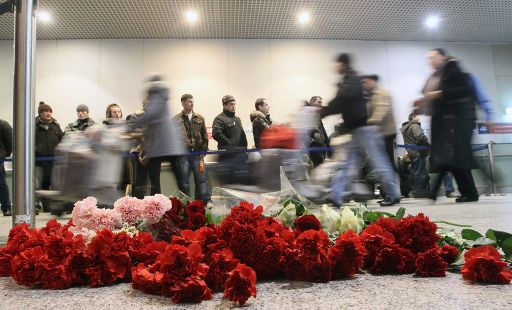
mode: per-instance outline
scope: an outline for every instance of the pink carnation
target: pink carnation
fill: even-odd
[[[122,225],[122,221],[121,214],[116,211],[108,209],[97,209],[92,218],[93,227],[91,228],[97,231],[106,229],[110,230],[114,230],[116,228],[120,228]]]
[[[75,203],[72,213],[72,217],[73,225],[79,229],[84,228],[92,228],[92,219],[96,211],[98,210],[96,205],[97,203],[97,199],[93,197],[88,197],[84,199]]]
[[[82,235],[82,236],[86,243],[90,242],[92,239],[96,234],[97,233],[93,230],[92,230],[85,228],[78,228],[74,226],[72,226],[67,230],[70,232],[71,232],[76,235]]]
[[[171,210],[172,206],[170,199],[165,196],[160,194],[157,194],[153,196],[146,196],[142,201],[143,208],[142,215],[144,219],[149,223],[147,224],[153,224],[157,223],[167,210]]]
[[[142,205],[142,201],[134,197],[125,196],[117,200],[114,204],[114,211],[120,212],[122,219],[123,223],[127,223],[133,226],[137,221],[141,219],[143,210]]]

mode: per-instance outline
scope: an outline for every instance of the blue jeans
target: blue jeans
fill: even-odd
[[[1,163],[0,166],[0,199],[1,209],[4,213],[5,212],[9,211],[11,208],[11,203],[9,193],[9,189],[6,180],[6,174],[3,163]]]
[[[354,169],[359,170],[360,158],[360,154],[364,153],[368,154],[371,168],[377,173],[381,185],[388,199],[395,200],[401,197],[399,192],[393,168],[386,153],[383,139],[377,126],[365,126],[355,129],[351,132],[352,136],[352,140],[348,146],[347,157],[345,161],[340,163],[337,170],[334,175],[331,182],[332,190],[330,197],[332,201],[338,204],[342,204],[344,196],[347,192],[347,188],[351,180],[351,173]]]
[[[426,158],[419,155],[411,158],[411,167],[412,189],[412,194],[416,197],[428,197],[430,194],[430,178],[427,172],[426,167]]]
[[[195,198],[199,199],[205,202],[209,201],[211,198],[208,181],[206,174],[206,170],[200,171],[199,164],[200,166],[201,158],[198,156],[183,156],[178,159],[178,168],[182,176],[182,180],[180,186],[179,186],[186,195],[190,196],[190,185],[189,183],[190,175],[192,172],[194,176],[195,188]]]
[[[454,191],[453,179],[453,175],[450,173],[446,173],[446,174],[443,180],[444,187],[445,193],[453,193]]]

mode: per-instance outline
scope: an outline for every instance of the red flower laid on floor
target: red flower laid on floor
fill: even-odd
[[[227,279],[229,273],[239,264],[239,260],[235,258],[231,250],[224,248],[221,251],[215,252],[211,254],[210,259],[208,263],[209,269],[207,274],[204,280],[213,291],[220,291],[224,289],[224,285]]]
[[[487,245],[470,249],[464,256],[465,260],[465,264],[462,266],[461,271],[464,279],[468,281],[495,284],[509,284],[512,279],[512,271],[507,269],[507,263],[501,260],[500,254],[494,246]]]
[[[459,255],[459,251],[455,246],[451,246],[446,244],[439,248],[439,254],[448,265],[454,263]]]
[[[309,230],[317,230],[315,231],[321,230],[321,224],[319,220],[313,215],[304,215],[295,219],[295,229],[300,233]]]
[[[328,254],[329,260],[332,265],[332,278],[337,279],[351,277],[355,275],[358,269],[362,267],[364,263],[364,256],[368,253],[362,244],[359,236],[350,229],[338,237],[335,245],[330,248]]]
[[[175,303],[183,302],[198,303],[204,300],[208,300],[212,298],[211,291],[207,286],[204,281],[196,278],[186,278],[175,283],[171,288],[172,301]]]
[[[42,279],[44,268],[44,260],[46,259],[45,252],[42,247],[38,246],[33,248],[28,249],[18,254],[12,258],[11,262],[12,274],[13,279],[19,284],[31,287],[34,286],[38,286],[42,284]]]
[[[392,244],[384,247],[379,251],[376,257],[373,265],[371,266],[370,271],[375,274],[405,274],[414,272],[415,268],[415,256],[412,252],[407,249],[402,248],[397,244]]]
[[[243,264],[238,264],[235,269],[228,273],[228,276],[225,285],[224,297],[225,297],[232,301],[241,305],[245,304],[247,300],[251,297],[256,297],[256,275],[255,271],[251,268]]]
[[[431,248],[436,246],[436,242],[441,238],[436,234],[437,225],[429,220],[429,218],[421,213],[417,214],[419,215],[405,217],[400,220],[397,227],[397,242],[400,246],[410,250],[414,253],[424,252]]]
[[[137,290],[139,290],[147,294],[162,295],[162,285],[163,273],[156,271],[157,272],[152,272],[141,263],[137,267],[133,267],[131,271],[132,277],[132,287]]]
[[[416,261],[416,275],[424,277],[442,277],[446,276],[446,269],[448,265],[440,255],[438,247],[435,247],[423,253],[418,253]]]

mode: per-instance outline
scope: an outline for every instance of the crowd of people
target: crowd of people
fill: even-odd
[[[443,49],[434,49],[427,54],[433,70],[422,91],[422,97],[415,101],[412,113],[400,129],[408,152],[399,163],[395,161],[395,146],[397,131],[390,92],[380,87],[378,75],[360,75],[353,69],[350,54],[340,54],[335,61],[340,78],[336,96],[324,106],[322,97],[314,96],[305,104],[317,112],[320,117],[315,127],[309,131],[305,145],[319,150],[309,149],[308,154],[312,167],[319,167],[329,156],[330,141],[321,119],[329,115],[341,114],[342,121],[335,129],[337,135],[351,134],[351,140],[346,147],[346,158],[333,167],[330,193],[325,197],[312,197],[312,201],[325,202],[341,205],[350,193],[350,184],[359,172],[363,161],[368,161],[371,171],[377,175],[383,199],[379,202],[381,206],[391,206],[399,203],[402,196],[436,199],[440,186],[444,180],[446,197],[453,197],[452,175],[461,195],[456,202],[478,201],[478,195],[471,172],[474,165],[471,153],[471,134],[476,117],[476,104],[481,106],[490,122],[491,114],[489,102],[476,76],[462,71],[457,59],[449,56]],[[123,189],[129,186],[129,194],[141,198],[147,194],[146,188],[149,180],[150,195],[161,193],[160,174],[162,161],[170,163],[180,191],[207,202],[212,198],[203,157],[208,150],[208,133],[204,117],[194,111],[194,95],[186,94],[181,96],[182,111],[172,117],[169,108],[169,90],[157,74],[148,79],[145,99],[141,110],[127,116],[125,123],[121,107],[114,103],[107,107],[103,126],[114,126],[119,123],[127,124],[134,142],[132,152],[138,154],[126,160],[120,184]],[[50,190],[54,157],[57,146],[67,133],[87,130],[98,123],[89,117],[89,108],[83,104],[76,106],[77,120],[67,125],[63,131],[55,119],[50,105],[40,102],[35,123],[35,165],[41,169],[41,189]],[[223,111],[215,117],[212,126],[212,136],[220,150],[219,163],[224,163],[234,178],[241,170],[238,164],[247,160],[248,142],[241,119],[236,113],[237,101],[232,95],[225,95],[221,100]],[[261,134],[275,125],[270,115],[270,104],[266,98],[258,98],[250,115],[255,148],[261,148]],[[6,122],[0,119],[0,160],[12,154],[12,127]],[[11,215],[9,193],[5,179],[3,160],[0,171],[0,202],[4,215]],[[398,186],[396,172],[400,165],[408,165],[411,173],[400,182],[408,185],[405,194]],[[418,116],[422,114],[431,116],[431,135],[430,140],[424,133]],[[190,175],[194,177],[195,193],[190,194]],[[431,186],[429,173],[438,173]]]

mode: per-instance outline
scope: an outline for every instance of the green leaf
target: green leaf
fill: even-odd
[[[296,205],[296,216],[298,217],[303,215],[306,209],[305,209],[304,205],[300,202],[297,204]]]
[[[512,237],[510,238],[508,238],[503,241],[499,245],[507,257],[512,257]]]
[[[371,211],[367,211],[363,213],[363,220],[368,223],[372,223],[376,221],[379,217],[375,212]]]
[[[463,239],[468,240],[472,240],[474,241],[478,239],[483,237],[480,233],[474,230],[470,229],[464,229],[461,231],[461,235]]]
[[[406,209],[402,207],[400,207],[397,211],[395,217],[395,218],[400,219],[404,217]]]
[[[495,240],[497,240],[495,234],[494,235],[494,230],[490,229],[486,232],[485,236],[490,239],[493,240],[497,241]]]

